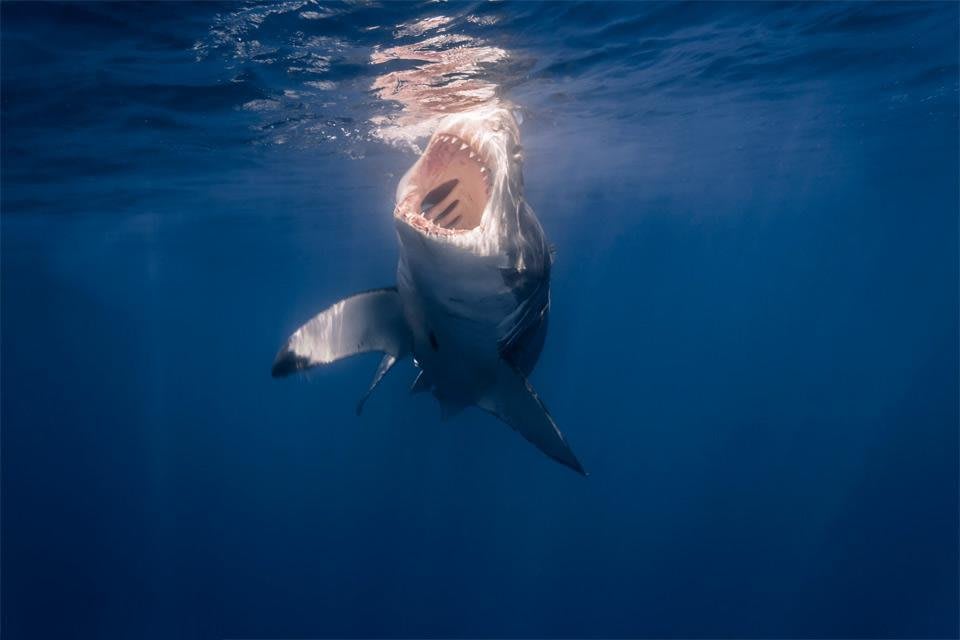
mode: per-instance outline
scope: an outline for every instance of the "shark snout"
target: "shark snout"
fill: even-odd
[[[489,222],[490,203],[498,200],[498,194],[516,194],[520,173],[520,162],[517,124],[511,111],[503,107],[486,107],[452,115],[442,121],[431,138],[423,154],[403,179],[399,188],[395,217],[420,231],[432,236],[446,237],[482,228]]]

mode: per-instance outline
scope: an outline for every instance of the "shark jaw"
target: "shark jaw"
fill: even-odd
[[[412,356],[420,371],[410,391],[432,391],[447,418],[472,404],[504,421],[548,456],[581,474],[586,473],[527,378],[537,362],[546,332],[551,256],[542,227],[524,199],[519,134],[511,111],[494,105],[449,116],[441,122],[424,152],[400,182],[394,214],[400,245],[396,286],[358,293],[333,304],[295,331],[278,352],[271,372],[277,378],[370,351],[384,354],[371,383],[356,407],[358,415],[373,390],[396,362]]]
[[[505,212],[515,208],[520,191],[521,160],[517,126],[511,112],[503,107],[487,107],[449,116],[441,122],[422,155],[399,183],[394,216],[398,223],[403,223],[425,236],[442,241],[446,240],[462,245],[471,238],[479,239],[499,232]]]

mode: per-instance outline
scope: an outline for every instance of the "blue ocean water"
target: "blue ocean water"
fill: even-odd
[[[292,0],[271,4],[0,4],[2,35],[2,634],[4,638],[607,637],[958,637],[958,5],[954,3],[324,3]],[[341,296],[394,282],[393,192],[437,114],[491,99],[510,100],[522,122],[527,195],[555,247],[550,334],[532,381],[591,475],[585,479],[548,460],[515,433],[476,409],[443,423],[432,397],[408,394],[413,365],[397,366],[357,418],[353,409],[378,361],[368,354],[295,379],[270,379],[272,356],[292,329]]]

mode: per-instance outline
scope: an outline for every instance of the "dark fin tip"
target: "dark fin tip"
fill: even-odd
[[[306,357],[300,356],[284,347],[277,356],[272,367],[271,373],[273,378],[285,377],[289,375],[308,368],[309,361]]]
[[[588,477],[590,475],[584,468],[578,459],[574,455],[573,459],[573,463],[564,463],[572,469],[584,477]]]

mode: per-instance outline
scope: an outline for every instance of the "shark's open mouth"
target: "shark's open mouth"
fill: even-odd
[[[433,233],[446,234],[468,231],[479,226],[488,201],[491,184],[491,169],[479,149],[468,140],[452,133],[437,132],[432,138],[426,150],[409,177],[407,188],[397,206],[396,215],[419,229]]]

